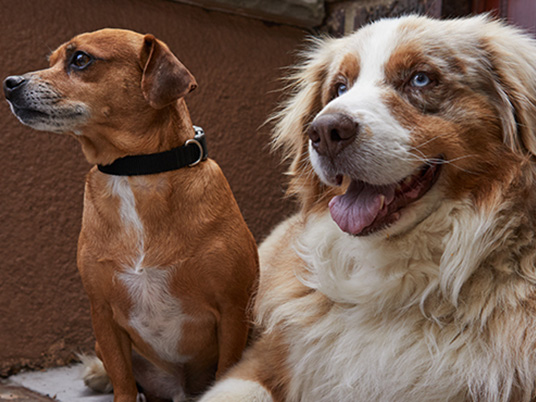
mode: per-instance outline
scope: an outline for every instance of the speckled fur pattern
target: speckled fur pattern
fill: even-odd
[[[275,117],[274,142],[291,162],[289,192],[297,196],[303,206],[300,212],[277,227],[260,247],[261,277],[255,308],[258,338],[227,378],[216,384],[201,402],[246,400],[249,395],[259,401],[341,401],[445,401],[528,402],[536,399],[536,192],[536,41],[515,28],[483,16],[449,21],[410,16],[375,22],[342,39],[315,39],[290,81],[288,99]],[[339,188],[329,179],[338,173],[379,184],[388,180],[399,180],[439,154],[443,159],[438,180],[423,197],[402,209],[400,220],[367,236],[354,236],[343,232],[330,216],[327,202],[346,190],[347,181]],[[348,114],[359,122],[362,135],[333,160],[322,160],[311,146],[306,131],[315,117],[334,110]],[[433,85],[417,89],[409,87],[409,79],[421,70],[432,76]],[[342,96],[330,97],[342,77],[349,88]]]

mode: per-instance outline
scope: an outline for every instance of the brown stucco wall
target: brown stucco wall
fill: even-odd
[[[261,240],[279,220],[291,213],[292,204],[283,198],[284,179],[278,157],[270,154],[268,144],[269,126],[260,127],[273,109],[280,94],[273,92],[282,85],[277,79],[285,73],[280,68],[294,62],[294,52],[305,34],[299,29],[216,12],[163,0],[0,0],[0,78],[46,67],[46,54],[76,34],[104,27],[128,28],[144,33],[149,32],[164,40],[197,78],[200,87],[186,98],[194,122],[204,128],[207,134],[211,155],[222,167],[234,191],[243,213],[257,240]],[[93,342],[88,311],[88,303],[79,279],[75,262],[77,237],[80,226],[84,177],[90,167],[84,159],[77,143],[69,137],[34,131],[21,125],[11,114],[7,102],[0,102],[0,375],[5,375],[26,366],[31,368],[62,364],[73,358],[75,352],[90,350]]]

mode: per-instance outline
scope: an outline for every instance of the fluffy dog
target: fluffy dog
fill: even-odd
[[[195,133],[184,98],[197,85],[195,79],[164,43],[154,37],[125,30],[106,29],[76,36],[50,55],[50,68],[7,78],[4,82],[4,91],[14,114],[25,124],[36,129],[72,134],[80,143],[87,160],[95,165],[86,178],[83,219],[78,246],[78,265],[84,286],[90,300],[92,321],[97,342],[95,351],[103,363],[92,364],[85,378],[87,384],[100,390],[108,390],[113,386],[115,402],[134,402],[139,398],[136,383],[140,384],[149,399],[183,401],[189,395],[201,393],[212,381],[240,359],[249,333],[248,302],[257,282],[258,262],[256,246],[220,167],[206,156],[203,136]]]
[[[411,16],[375,22],[344,38],[316,40],[292,78],[290,98],[276,117],[275,141],[292,161],[290,192],[299,195],[302,211],[279,226],[262,245],[260,290],[255,305],[260,336],[233,371],[206,394],[201,401],[315,401],[334,402],[377,401],[532,401],[535,397],[536,372],[536,42],[518,30],[484,16],[447,21]]]

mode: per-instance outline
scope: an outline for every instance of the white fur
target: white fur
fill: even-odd
[[[356,238],[342,232],[332,221],[327,213],[311,219],[295,245],[297,251],[307,264],[310,273],[299,279],[310,287],[318,290],[337,303],[319,319],[313,317],[319,313],[307,298],[293,299],[277,307],[271,317],[277,321],[268,322],[267,331],[272,332],[281,321],[286,323],[286,336],[290,352],[287,363],[291,370],[290,386],[287,401],[353,402],[358,401],[463,401],[473,398],[490,402],[508,400],[508,391],[503,391],[503,385],[515,380],[515,373],[491,352],[490,347],[473,331],[465,332],[463,321],[456,327],[446,327],[437,311],[427,307],[427,300],[432,294],[453,302],[448,308],[454,308],[463,278],[467,278],[489,252],[489,247],[498,242],[504,233],[489,228],[494,221],[492,215],[475,213],[471,206],[460,203],[446,203],[417,229],[405,236],[387,241],[385,237]],[[508,355],[508,345],[497,342],[498,349]],[[482,370],[486,371],[486,388],[482,388]],[[531,357],[526,355],[524,365],[529,366]],[[304,328],[300,328],[303,322],[310,323]],[[465,324],[471,325],[470,317]]]
[[[175,363],[185,363],[189,357],[180,355],[176,349],[181,336],[184,323],[188,318],[183,312],[179,300],[169,293],[169,278],[173,275],[169,270],[160,268],[149,268],[139,271],[127,270],[117,276],[128,289],[133,305],[129,319],[130,326],[155,350],[162,359]]]
[[[136,209],[136,201],[127,177],[110,176],[110,186],[112,193],[120,198],[120,215],[126,231],[133,233],[136,238],[137,249],[134,253],[131,266],[125,266],[123,272],[117,275],[120,280],[127,288],[134,306],[130,313],[129,324],[158,354],[162,359],[175,363],[183,363],[188,360],[188,356],[181,356],[177,351],[177,346],[182,333],[183,322],[189,318],[183,312],[179,300],[171,295],[169,291],[169,279],[172,275],[171,268],[161,267],[148,267],[144,265],[145,252],[144,247],[144,228]]]
[[[258,383],[254,381],[231,378],[218,383],[197,402],[274,402],[268,391]]]
[[[136,239],[136,250],[132,259],[131,266],[136,272],[140,272],[143,268],[143,262],[145,257],[144,244],[144,228],[140,218],[137,212],[135,198],[127,176],[109,176],[109,186],[112,195],[119,197],[120,201],[120,212],[121,220],[127,233],[133,233]]]
[[[352,118],[360,127],[356,143],[342,151],[334,168],[331,161],[326,163],[310,145],[309,149],[312,165],[319,177],[327,184],[331,184],[329,178],[339,174],[349,175],[353,178],[380,185],[390,184],[412,174],[417,165],[415,157],[411,151],[411,133],[402,127],[382,100],[383,67],[397,43],[396,30],[400,22],[399,20],[386,20],[379,24],[374,24],[364,29],[352,44],[359,49],[361,60],[360,76],[347,92],[331,101],[318,113],[317,117],[334,113],[342,113]],[[363,40],[364,36],[373,40]],[[381,35],[376,34],[381,31]]]
[[[113,386],[101,360],[97,356],[80,355],[78,356],[82,364],[83,368],[82,377],[84,384],[93,390],[102,393],[108,393],[112,392]]]

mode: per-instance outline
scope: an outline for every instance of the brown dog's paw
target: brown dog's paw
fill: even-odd
[[[97,392],[104,393],[108,393],[112,392],[112,384],[101,360],[97,356],[79,355],[79,358],[83,365],[83,371],[82,378],[86,386]]]

